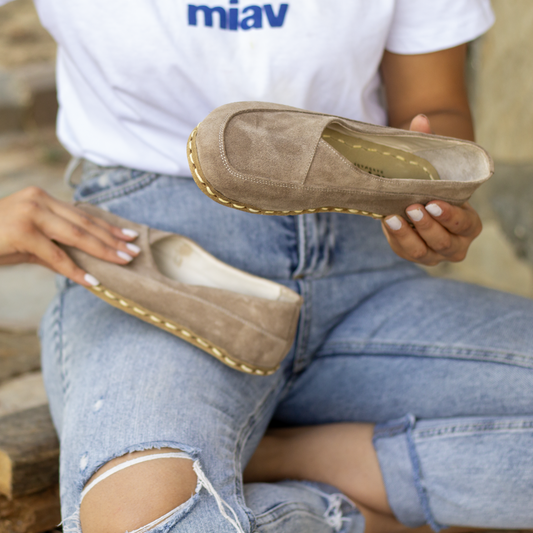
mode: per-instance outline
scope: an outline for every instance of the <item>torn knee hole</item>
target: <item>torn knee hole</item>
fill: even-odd
[[[112,460],[99,470],[89,481],[82,492],[82,498],[80,510],[80,520],[83,533],[122,533],[126,531],[142,533],[150,530],[167,520],[178,507],[190,499],[197,489],[198,479],[193,467],[192,459],[186,454],[177,449],[165,449],[134,452]]]

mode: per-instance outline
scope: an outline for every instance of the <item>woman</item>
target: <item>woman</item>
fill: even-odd
[[[53,241],[73,245],[107,261],[124,264],[143,251],[132,245],[135,236],[90,217],[34,188],[0,200],[0,262],[36,261],[60,272],[59,293],[42,322],[43,368],[53,416],[61,441],[61,494],[65,529],[84,533],[133,531],[226,532],[295,532],[436,530],[449,526],[501,528],[533,526],[531,506],[533,399],[531,301],[477,287],[430,278],[415,265],[462,260],[482,225],[471,206],[453,207],[439,200],[407,209],[412,227],[399,217],[389,217],[383,224],[364,217],[327,213],[294,217],[262,217],[223,208],[202,195],[190,178],[185,156],[185,142],[194,125],[219,104],[242,100],[274,101],[364,121],[470,139],[473,133],[463,76],[466,43],[486,31],[493,19],[487,0],[381,0],[362,2],[292,0],[286,4],[242,5],[236,0],[214,5],[184,5],[173,0],[139,3],[37,0],[42,21],[58,42],[59,136],[72,154],[85,159],[83,179],[75,196],[137,222],[186,235],[224,261],[249,272],[278,281],[299,292],[305,298],[295,345],[277,373],[264,379],[235,372],[194,347],[112,308],[79,287],[98,282],[76,267]],[[384,81],[387,112],[379,96]]]

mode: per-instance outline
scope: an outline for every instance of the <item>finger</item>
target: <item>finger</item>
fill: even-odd
[[[482,227],[482,222],[477,212],[467,203],[460,206],[453,206],[443,201],[431,201],[425,208],[428,213],[452,234],[471,238],[475,238],[481,233]]]
[[[410,124],[410,131],[413,131],[430,134],[433,133],[430,122],[427,116],[423,114],[419,114],[413,118]]]
[[[38,225],[39,228],[48,238],[69,246],[73,246],[89,254],[100,259],[119,264],[126,264],[132,261],[133,257],[130,253],[110,246],[89,232],[82,228],[61,217],[56,216],[52,218],[49,217]],[[128,243],[124,246],[136,246]]]
[[[12,254],[0,255],[0,265],[13,265],[32,262],[32,255],[28,253],[10,253]]]
[[[439,255],[453,261],[461,261],[465,257],[468,246],[462,237],[452,234],[444,227],[432,217],[428,213],[421,204],[416,204],[407,208],[406,212],[409,218],[412,222],[418,234],[428,247]]]
[[[26,235],[27,246],[33,258],[32,262],[43,264],[54,271],[67,277],[78,284],[88,287],[99,285],[99,281],[95,278],[77,266],[67,254],[53,242],[37,231]]]
[[[385,219],[382,225],[384,232],[391,247],[399,256],[405,259],[430,266],[438,264],[442,259],[437,253],[430,249],[427,245],[414,229],[409,226],[401,217],[395,216],[390,216]]]
[[[124,241],[133,240],[139,235],[135,231],[125,228],[118,228],[97,217],[88,214],[67,204],[52,199],[51,206],[51,210],[57,215],[68,220],[79,227],[92,234],[110,246],[127,253],[132,252],[135,256],[141,251],[137,245],[130,246]]]

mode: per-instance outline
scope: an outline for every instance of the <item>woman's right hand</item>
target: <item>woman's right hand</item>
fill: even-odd
[[[127,264],[140,252],[140,248],[128,241],[133,241],[138,236],[131,230],[125,230],[111,225],[101,219],[91,216],[75,207],[54,198],[38,187],[28,187],[16,193],[0,199],[0,265],[27,263],[34,263],[42,265],[84,286],[93,286],[99,284],[97,280],[75,265],[68,255],[55,242],[75,247],[98,258],[117,264]]]

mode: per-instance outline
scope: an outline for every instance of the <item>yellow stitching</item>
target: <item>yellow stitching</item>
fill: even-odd
[[[238,209],[244,209],[245,207],[246,206],[241,206],[236,204],[232,204],[233,206],[234,207]]]
[[[260,211],[255,209],[249,208],[248,210],[253,213],[259,213]]]
[[[198,171],[196,167],[194,167],[195,171],[195,173],[197,176],[199,180],[202,184],[206,184],[205,183],[201,177],[200,176]]]
[[[391,153],[387,152],[379,152],[379,150],[371,148],[366,148],[360,145],[352,145],[347,143],[341,139],[334,139],[334,140],[342,143],[347,144],[353,148],[360,149],[370,152],[378,152],[384,155],[391,156],[403,161],[407,161],[404,157],[396,155],[392,155]],[[436,180],[426,167],[422,167],[431,180]],[[419,162],[413,161],[408,162],[413,165],[421,166]],[[323,135],[322,138],[330,138],[330,135]],[[380,218],[384,218],[381,215]]]
[[[206,188],[209,194],[213,196],[215,196],[215,193],[211,190],[209,186],[206,186]]]
[[[233,367],[238,367],[247,373],[254,373],[260,375],[272,375],[277,369],[266,372],[258,369],[254,370],[245,365],[239,364],[223,354],[220,350],[206,342],[206,341],[194,335],[183,329],[179,333],[186,337],[194,339],[202,346],[208,348],[217,356],[222,359],[228,364]],[[104,290],[100,285],[96,287],[91,287],[91,289],[99,292],[103,292],[106,297],[112,300],[119,300],[119,303],[124,307],[131,308],[134,312],[143,316],[148,316],[154,323],[162,324],[169,329],[176,331],[179,327],[169,322],[165,322],[159,318],[146,312],[142,309],[130,306],[125,300],[120,299],[108,290]]]

